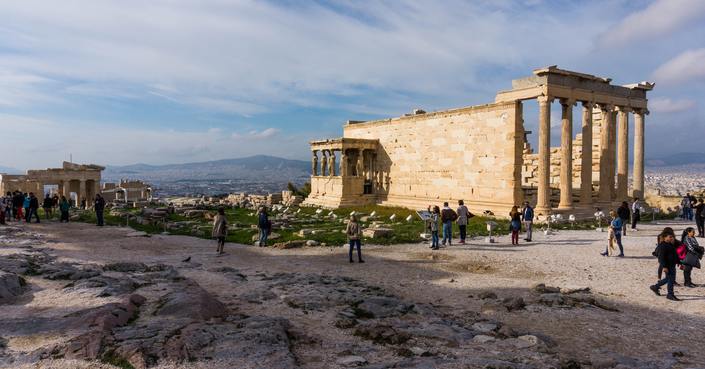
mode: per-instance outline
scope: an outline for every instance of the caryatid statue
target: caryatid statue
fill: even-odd
[[[341,150],[341,155],[339,173],[340,176],[347,176],[348,159],[344,149],[342,152]]]
[[[317,176],[318,174],[318,157],[317,152],[318,151],[314,150],[312,152],[312,174],[313,176]]]
[[[335,162],[336,160],[335,153],[332,149],[330,152],[330,157],[328,163],[329,164],[328,171],[328,175],[330,176],[334,176],[335,174],[335,168],[336,164]]]
[[[320,152],[322,153],[321,162],[321,176],[326,176],[326,174],[328,167],[327,155],[327,151],[323,150]]]

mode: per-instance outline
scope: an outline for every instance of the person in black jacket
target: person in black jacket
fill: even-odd
[[[37,197],[35,196],[33,192],[30,192],[29,195],[30,200],[29,203],[29,211],[26,219],[27,223],[30,223],[33,215],[36,219],[36,223],[40,223],[40,219],[38,213],[39,205],[39,201]]]
[[[626,236],[627,224],[628,224],[630,220],[631,214],[628,203],[625,201],[626,202],[622,202],[621,206],[618,207],[617,212],[618,217],[622,220],[622,235]]]
[[[96,214],[97,222],[97,226],[103,226],[104,224],[104,217],[105,201],[100,194],[96,194],[94,205],[94,209]]]
[[[665,274],[665,278],[661,279],[654,285],[650,286],[650,288],[656,295],[660,296],[660,287],[666,284],[668,293],[666,298],[673,301],[680,301],[674,294],[674,289],[673,289],[676,273],[676,264],[680,261],[676,251],[675,242],[675,236],[671,233],[662,233],[661,242],[658,246],[656,252],[658,259],[660,268]]]

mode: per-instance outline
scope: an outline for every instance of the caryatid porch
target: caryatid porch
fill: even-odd
[[[308,198],[316,201],[316,205],[324,205],[328,207],[336,207],[376,203],[376,192],[379,185],[376,166],[378,145],[378,140],[370,139],[340,138],[310,142],[312,155],[311,164],[311,193]]]
[[[622,86],[610,85],[611,79],[551,67],[534,70],[534,76],[512,81],[512,90],[500,92],[496,97],[496,102],[516,101],[520,103],[524,100],[537,99],[539,106],[538,172],[536,204],[537,213],[546,216],[554,210],[551,201],[551,154],[550,131],[551,103],[556,99],[561,105],[560,178],[558,182],[560,190],[560,199],[556,210],[570,212],[575,210],[592,211],[597,206],[608,208],[619,202],[627,200],[629,195],[628,172],[628,128],[629,114],[634,113],[634,151],[632,196],[643,198],[644,189],[644,116],[648,114],[646,92],[653,89],[654,84],[646,82]],[[582,105],[581,129],[582,143],[580,174],[580,193],[578,205],[574,204],[573,193],[573,106],[578,103]],[[593,116],[600,118],[599,137],[593,137]],[[593,175],[593,160],[595,156],[599,167],[597,178]],[[593,201],[593,187],[597,184],[597,201]],[[598,155],[592,154],[593,146],[598,148]],[[618,174],[615,182],[615,168]]]

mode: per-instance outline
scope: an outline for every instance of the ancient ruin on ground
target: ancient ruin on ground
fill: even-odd
[[[304,203],[309,205],[331,207],[377,204],[421,208],[444,201],[464,200],[474,213],[489,210],[497,214],[506,214],[512,206],[527,200],[536,205],[537,214],[544,216],[554,213],[574,214],[579,217],[592,216],[596,207],[609,208],[631,196],[642,197],[644,192],[644,117],[648,114],[646,92],[653,89],[654,83],[643,82],[621,86],[611,84],[611,79],[564,70],[551,66],[535,70],[532,76],[512,81],[512,90],[498,92],[494,103],[427,113],[421,110],[396,118],[371,121],[349,121],[344,125],[342,138],[311,142],[312,160],[311,194]],[[523,117],[523,101],[538,99],[539,111],[538,154],[528,144]],[[561,147],[550,147],[551,104],[555,99],[561,103]],[[634,158],[631,189],[628,181],[629,113],[634,115]],[[573,137],[572,107],[579,102],[582,106],[581,133]]]
[[[101,183],[101,175],[105,167],[93,164],[79,164],[64,161],[61,168],[51,168],[40,170],[28,170],[26,174],[20,175],[12,175],[0,173],[0,193],[19,191],[27,193],[31,192],[42,195],[46,192],[45,185],[55,185],[59,187],[54,192],[69,199],[74,199],[76,206],[80,205],[80,201],[94,198],[96,194],[100,193],[109,201],[122,202],[148,200],[152,198],[152,189],[150,185],[138,180],[122,180],[118,183]],[[89,206],[92,201],[88,201]]]

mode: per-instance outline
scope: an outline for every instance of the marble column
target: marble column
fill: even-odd
[[[612,106],[604,104],[600,106],[602,113],[601,117],[600,138],[600,166],[599,189],[598,198],[600,203],[606,204],[611,202],[611,193],[609,175],[610,177],[610,142],[612,141],[610,137],[611,131],[610,127],[612,124]]]
[[[316,150],[312,150],[312,176],[317,176],[318,174],[318,151]]]
[[[539,105],[539,130],[538,153],[539,160],[538,171],[538,187],[536,211],[548,215],[551,209],[550,198],[550,110],[552,98],[545,96],[541,96],[537,98]]]
[[[71,181],[66,181],[66,180],[61,182],[63,182],[62,195],[68,200],[66,201],[70,201],[70,191]]]
[[[613,109],[610,115],[611,116],[610,133],[610,144],[609,148],[610,152],[610,158],[609,162],[610,166],[609,178],[610,182],[610,195],[611,201],[615,201],[617,193],[616,188],[616,181],[615,177],[616,171],[617,145],[617,112]]]
[[[59,181],[58,185],[57,194],[59,197],[63,195],[64,193],[64,181]]]
[[[86,193],[86,181],[82,179],[79,182],[79,190],[77,196],[77,207],[80,207],[83,200],[86,200],[86,204],[87,204]]]
[[[573,205],[572,196],[572,109],[575,101],[567,100],[561,100],[562,113],[561,118],[562,133],[561,134],[561,153],[560,176],[560,196],[559,209],[572,209]]]
[[[635,120],[634,134],[634,151],[633,174],[633,197],[644,198],[644,125],[645,111],[640,110],[635,111],[634,122]]]
[[[622,107],[618,107],[618,121],[619,125],[618,130],[618,143],[617,166],[617,190],[616,197],[617,201],[626,201],[628,196],[628,120],[629,108]]]
[[[592,115],[593,103],[589,102],[583,102],[582,117],[582,147],[581,170],[581,191],[580,206],[586,208],[592,205],[592,144],[593,140],[592,133]]]

